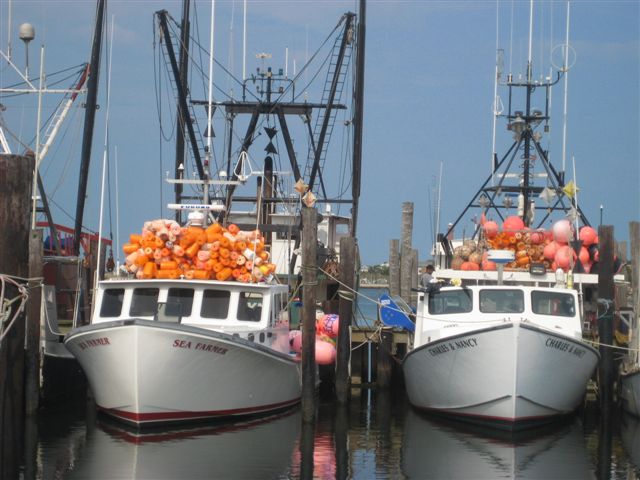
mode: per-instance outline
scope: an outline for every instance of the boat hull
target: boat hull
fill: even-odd
[[[620,374],[620,380],[621,386],[620,395],[622,407],[625,411],[637,417],[640,417],[640,369],[636,369],[635,371]]]
[[[514,322],[468,332],[428,343],[409,352],[402,363],[410,403],[421,409],[458,416],[471,421],[488,422],[495,426],[510,429],[524,428],[528,425],[542,422],[573,412],[583,399],[587,382],[595,368],[598,358],[597,350],[576,340],[557,335],[528,324]]]
[[[136,425],[178,422],[190,420],[271,412],[298,403],[301,393],[300,363],[289,356],[237,337],[193,327],[133,319],[99,324],[77,329],[65,338],[65,343],[81,365],[87,377],[99,409],[125,422]]]

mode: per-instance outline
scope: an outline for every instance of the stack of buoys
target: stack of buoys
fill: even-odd
[[[338,315],[332,314],[323,314],[316,318],[315,358],[317,365],[328,365],[334,363],[336,358],[336,339],[338,335],[339,323],[339,319]],[[290,333],[290,344],[291,350],[297,354],[300,354],[302,350],[302,331],[293,329]]]
[[[125,269],[140,279],[213,279],[223,281],[230,281],[234,280],[246,283],[259,282],[269,279],[275,270],[275,265],[269,262],[269,254],[265,249],[263,237],[258,230],[244,231],[234,224],[224,227],[218,223],[214,223],[205,228],[198,226],[181,227],[175,220],[159,219],[145,223],[141,234],[131,234],[129,243],[123,244],[123,250],[126,255]]]
[[[568,243],[576,236],[573,226],[567,219],[556,221],[550,230],[541,229],[533,230],[526,228],[521,218],[516,216],[510,216],[505,219],[501,230],[495,221],[487,220],[482,225],[482,233],[479,241],[467,240],[460,246],[455,248],[451,268],[459,270],[496,270],[496,264],[488,259],[488,249],[509,250],[514,251],[514,261],[506,264],[504,268],[514,270],[527,270],[531,263],[543,263],[547,269],[569,271],[579,258],[587,274],[599,260],[598,245],[598,238],[596,230],[589,226],[584,226],[579,230],[578,237],[583,243],[578,255]]]

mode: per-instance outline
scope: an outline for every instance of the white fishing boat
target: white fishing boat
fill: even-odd
[[[299,361],[289,354],[289,338],[288,317],[284,307],[287,302],[287,287],[282,285],[181,279],[167,280],[110,279],[99,283],[91,324],[74,329],[65,339],[65,345],[78,360],[87,376],[98,409],[125,422],[138,425],[270,412],[296,404],[300,400],[301,384]]]
[[[573,412],[583,399],[587,382],[595,369],[599,356],[597,351],[582,340],[582,329],[577,292],[564,288],[547,288],[515,284],[511,285],[473,285],[461,287],[446,287],[419,294],[413,345],[403,361],[403,368],[409,400],[414,406],[424,410],[456,415],[477,422],[489,422],[500,428],[518,429]]]
[[[415,333],[403,366],[409,400],[416,407],[516,430],[573,412],[581,403],[599,358],[599,352],[587,342],[595,328],[598,301],[599,237],[578,205],[574,163],[572,180],[567,181],[564,152],[561,169],[551,165],[548,149],[542,143],[549,132],[551,90],[562,78],[566,80],[570,64],[566,47],[564,62],[554,74],[538,78],[534,73],[532,54],[533,2],[529,2],[530,27],[529,50],[525,74],[503,74],[500,49],[496,67],[494,113],[494,147],[496,119],[504,118],[510,138],[505,155],[499,158],[494,148],[489,175],[463,211],[444,233],[438,233],[434,251],[435,277],[450,286],[429,285],[418,295]],[[469,225],[462,220],[474,222],[473,232],[466,238],[454,241],[454,229]],[[506,87],[509,101],[504,104],[498,95],[498,85]],[[524,109],[516,110],[515,98],[523,100]],[[544,109],[532,108],[534,101]]]

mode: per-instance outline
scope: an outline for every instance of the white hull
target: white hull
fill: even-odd
[[[575,339],[558,335],[531,325],[518,322],[508,322],[496,326],[473,330],[427,343],[409,352],[403,363],[406,386],[410,402],[417,408],[462,416],[478,421],[486,421],[511,428],[517,428],[521,425],[542,421],[574,411],[583,399],[587,382],[598,361],[597,351]]]
[[[621,373],[620,377],[621,387],[620,395],[622,407],[625,411],[637,417],[640,417],[640,367],[635,370],[630,372]]]
[[[301,396],[300,364],[289,356],[258,344],[229,335],[186,325],[163,324],[153,321],[134,319],[102,323],[77,329],[65,340],[66,345],[80,363],[92,388],[97,406],[107,413],[125,421],[136,425],[258,413],[277,410],[297,403]]]

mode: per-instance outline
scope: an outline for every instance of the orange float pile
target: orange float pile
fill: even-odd
[[[206,227],[194,226],[182,227],[173,220],[160,219],[145,223],[141,234],[131,234],[129,243],[123,244],[123,250],[126,255],[125,269],[140,279],[210,279],[222,281],[238,281],[246,283],[265,281],[275,272],[275,265],[269,262],[269,254],[265,249],[264,240],[259,231],[242,231],[234,223],[224,227],[217,222]]]
[[[532,230],[525,227],[522,219],[516,216],[512,216],[505,219],[501,230],[495,221],[485,221],[482,227],[479,241],[469,240],[455,249],[451,267],[460,270],[496,270],[496,264],[488,260],[488,249],[509,250],[514,251],[514,261],[506,264],[504,268],[515,270],[528,270],[531,263],[543,263],[546,268],[554,271],[559,268],[568,272],[579,258],[587,274],[599,260],[597,232],[591,227],[585,226],[580,229],[578,237],[583,243],[578,255],[568,243],[575,237],[573,227],[568,220],[559,220],[553,225],[551,230]]]

